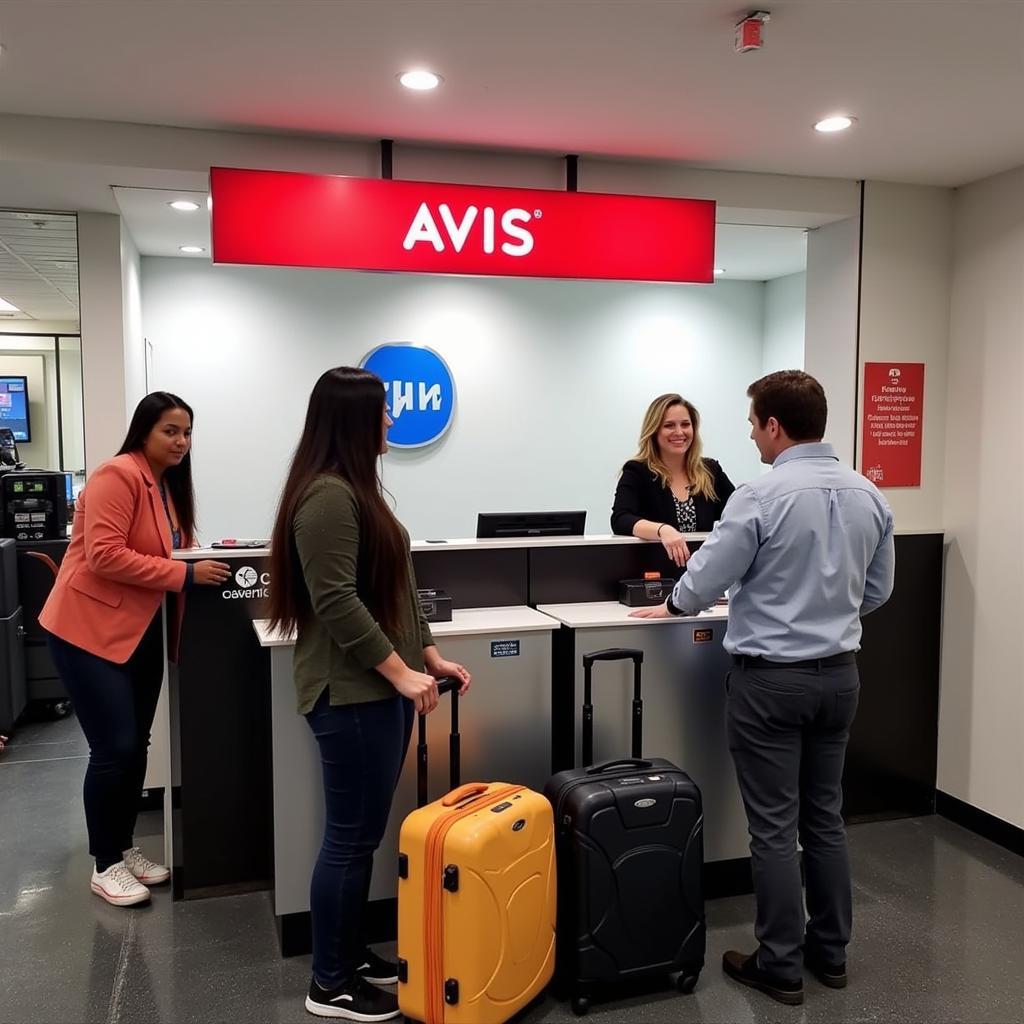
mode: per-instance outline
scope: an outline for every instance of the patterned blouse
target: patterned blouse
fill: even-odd
[[[682,533],[691,533],[696,532],[697,521],[696,516],[696,509],[691,495],[684,501],[680,500],[674,493],[673,496],[678,530]]]

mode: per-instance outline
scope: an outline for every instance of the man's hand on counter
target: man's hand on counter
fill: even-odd
[[[449,676],[460,680],[459,692],[460,696],[465,695],[469,689],[472,681],[470,673],[463,665],[444,659],[436,646],[424,648],[424,659],[426,670],[432,675],[437,678]]]
[[[653,606],[636,608],[629,613],[629,617],[646,618],[667,618],[672,617],[668,610],[667,603],[668,602]]]

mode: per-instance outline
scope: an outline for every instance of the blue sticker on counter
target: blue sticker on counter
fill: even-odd
[[[520,640],[491,641],[491,658],[517,657],[520,656]]]
[[[385,387],[388,411],[393,422],[387,433],[388,445],[397,448],[414,448],[426,446],[441,438],[452,423],[455,405],[455,385],[451,371],[440,355],[425,346],[403,343],[381,345],[365,356],[360,365],[380,377]]]

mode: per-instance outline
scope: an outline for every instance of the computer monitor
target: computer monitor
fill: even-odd
[[[478,513],[477,538],[502,538],[560,536],[580,536],[584,533],[586,510],[576,511],[499,513]]]
[[[11,429],[15,442],[31,442],[27,382],[27,377],[22,375],[0,375],[0,427]]]

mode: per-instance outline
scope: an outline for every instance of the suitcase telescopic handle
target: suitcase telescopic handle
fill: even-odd
[[[583,654],[584,669],[591,667],[595,661],[611,661],[632,660],[636,666],[643,663],[644,653],[641,649],[610,648]]]
[[[461,681],[454,677],[447,676],[438,678],[437,682],[439,697],[446,693],[451,693],[451,724],[449,742],[449,789],[453,790],[459,788],[460,780],[459,686]],[[428,753],[425,715],[419,714],[418,720],[417,767],[417,807],[425,806],[428,801]]]
[[[653,768],[653,762],[649,760],[641,758],[623,758],[603,762],[586,769],[588,775],[596,775],[604,772],[623,767],[647,770]]]
[[[593,728],[592,673],[594,661],[620,661],[629,660],[633,661],[632,744],[631,756],[635,759],[642,758],[642,728],[643,708],[641,694],[641,668],[643,661],[643,651],[638,649],[616,648],[608,648],[583,654],[584,678],[584,697],[581,748],[582,764],[585,768],[593,763]]]

